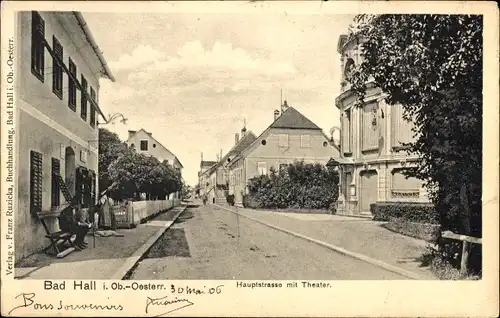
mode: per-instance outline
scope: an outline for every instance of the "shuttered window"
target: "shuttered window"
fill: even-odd
[[[30,154],[30,209],[31,213],[40,212],[42,208],[42,158],[42,154],[35,151],[31,151]]]
[[[95,127],[96,121],[96,110],[92,102],[91,105],[90,110],[91,108],[90,117],[90,123],[91,127]],[[93,102],[97,102],[96,99],[96,95],[95,91],[93,87],[90,87],[90,96]]]
[[[68,75],[68,107],[74,111],[76,111],[76,107],[77,91],[75,80],[77,75],[77,68],[71,58],[69,58],[69,72],[71,76]]]
[[[60,173],[60,160],[56,158],[52,158],[52,176],[51,197],[51,207],[55,207],[60,205],[60,186],[58,180],[58,176]]]
[[[81,84],[82,88],[81,97],[81,117],[85,122],[87,119],[87,111],[88,113],[87,106],[87,102],[88,104],[87,98],[87,94],[88,84],[86,79],[82,74],[81,77]]]
[[[31,69],[33,74],[39,79],[43,82],[44,80],[44,36],[45,38],[44,28],[45,24],[39,13],[32,10],[31,50]]]
[[[53,62],[53,93],[61,99],[63,98],[63,69],[62,65],[63,57],[63,47],[55,36],[53,36],[53,49],[54,53]]]

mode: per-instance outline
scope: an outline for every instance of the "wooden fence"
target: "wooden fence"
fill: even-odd
[[[470,244],[482,244],[482,239],[480,238],[472,237],[464,235],[460,235],[450,231],[446,231],[442,233],[442,237],[445,238],[460,241],[462,242],[462,249],[461,264],[460,273],[464,278],[468,272],[468,262],[469,256]]]

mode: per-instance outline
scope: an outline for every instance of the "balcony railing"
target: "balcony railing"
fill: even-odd
[[[420,191],[417,189],[392,189],[391,192],[392,197],[395,198],[418,198],[419,196]]]

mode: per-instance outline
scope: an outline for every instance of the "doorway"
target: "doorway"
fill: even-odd
[[[71,146],[67,146],[65,150],[65,182],[68,189],[72,197],[75,195],[76,177],[76,175],[75,152]]]
[[[360,203],[360,213],[370,213],[370,204],[375,203],[378,197],[378,173],[374,170],[369,170],[367,171],[362,171],[360,174],[360,193],[359,197]]]

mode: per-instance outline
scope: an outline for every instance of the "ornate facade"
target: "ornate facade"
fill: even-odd
[[[400,105],[390,106],[384,102],[384,94],[380,89],[369,83],[363,107],[355,107],[356,97],[353,93],[347,79],[353,67],[362,61],[361,52],[362,41],[358,38],[343,35],[339,38],[337,50],[341,55],[342,74],[340,95],[336,99],[336,107],[340,110],[341,116],[341,152],[339,161],[341,176],[341,188],[338,209],[339,214],[357,215],[370,214],[370,204],[377,202],[398,201],[428,202],[428,197],[421,181],[415,178],[406,179],[402,172],[409,167],[413,166],[419,157],[409,155],[403,149],[402,144],[410,141],[414,138],[412,130],[413,123],[403,119],[403,110]]]

